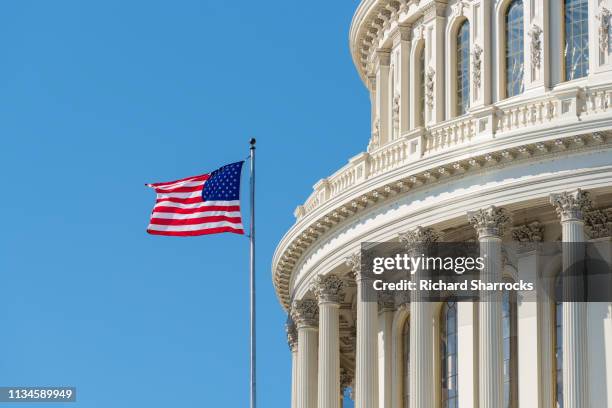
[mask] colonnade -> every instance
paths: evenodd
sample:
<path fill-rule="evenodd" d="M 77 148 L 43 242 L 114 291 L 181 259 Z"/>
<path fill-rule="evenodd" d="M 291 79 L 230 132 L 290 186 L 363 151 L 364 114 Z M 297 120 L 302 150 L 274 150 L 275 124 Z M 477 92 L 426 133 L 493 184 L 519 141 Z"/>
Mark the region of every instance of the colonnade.
<path fill-rule="evenodd" d="M 340 408 L 342 391 L 350 382 L 348 371 L 340 368 L 339 310 L 344 294 L 345 282 L 335 275 L 317 276 L 312 285 L 316 299 L 302 299 L 293 301 L 291 312 L 292 323 L 287 328 L 293 363 L 292 408 Z M 363 302 L 364 291 L 372 290 L 371 278 L 362 273 L 360 256 L 356 253 L 346 261 L 354 273 L 357 286 L 357 319 L 355 367 L 353 387 L 356 408 L 398 408 L 396 399 L 387 394 L 393 392 L 387 385 L 391 371 L 388 367 L 382 367 L 379 379 L 379 331 L 384 330 L 383 339 L 391 339 L 390 326 L 380 319 L 377 302 Z M 490 291 L 478 303 L 478 352 L 477 401 L 479 408 L 503 408 L 503 344 L 501 294 Z M 434 370 L 434 348 L 433 305 L 429 302 L 411 301 L 410 306 L 410 407 L 433 408 L 438 405 L 434 402 L 436 378 Z M 587 350 L 586 331 L 587 314 L 585 302 L 563 302 L 563 374 L 564 408 L 583 408 L 588 406 Z M 499 282 L 503 278 L 502 237 L 511 223 L 510 213 L 503 208 L 491 206 L 467 213 L 468 221 L 476 230 L 485 267 L 481 274 L 482 281 Z M 588 193 L 578 190 L 550 195 L 550 201 L 560 217 L 563 242 L 585 242 L 584 215 L 591 205 Z M 419 247 L 439 240 L 439 235 L 431 228 L 418 227 L 399 237 L 408 250 L 420 251 Z M 563 251 L 563 267 L 567 268 L 581 258 L 579 251 Z M 543 350 L 540 367 L 550 371 L 552 355 L 551 351 Z M 543 393 L 549 395 L 543 400 L 552 402 L 552 386 L 545 386 Z M 551 334 L 541 334 L 550 342 Z M 413 296 L 420 296 L 417 291 Z"/>

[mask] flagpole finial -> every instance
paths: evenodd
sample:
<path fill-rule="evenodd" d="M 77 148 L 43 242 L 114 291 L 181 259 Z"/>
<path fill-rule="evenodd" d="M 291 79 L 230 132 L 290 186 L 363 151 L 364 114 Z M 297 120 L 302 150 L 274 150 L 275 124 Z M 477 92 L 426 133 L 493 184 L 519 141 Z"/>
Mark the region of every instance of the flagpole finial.
<path fill-rule="evenodd" d="M 251 138 L 249 142 L 251 146 L 255 146 L 256 142 L 256 139 L 255 138 Z"/>

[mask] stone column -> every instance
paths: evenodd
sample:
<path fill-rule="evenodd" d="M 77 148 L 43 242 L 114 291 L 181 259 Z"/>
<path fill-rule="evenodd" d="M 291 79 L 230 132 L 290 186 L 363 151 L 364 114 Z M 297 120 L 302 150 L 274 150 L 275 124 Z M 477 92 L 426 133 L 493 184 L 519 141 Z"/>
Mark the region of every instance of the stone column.
<path fill-rule="evenodd" d="M 318 300 L 319 310 L 319 346 L 318 399 L 318 408 L 339 408 L 338 396 L 340 392 L 340 360 L 339 337 L 339 307 L 343 296 L 342 292 L 343 282 L 337 277 L 333 275 L 327 276 L 318 276 L 314 282 L 313 290 Z"/>
<path fill-rule="evenodd" d="M 538 244 L 543 241 L 543 227 L 538 221 L 512 228 L 512 239 L 517 242 L 516 249 L 518 276 L 522 279 L 536 284 L 535 293 L 528 291 L 516 293 L 517 298 L 522 300 L 517 304 L 517 331 L 521 334 L 517 339 L 517 363 L 521 370 L 520 375 L 514 380 L 513 389 L 518 399 L 518 406 L 527 406 L 535 408 L 553 407 L 552 396 L 553 384 L 552 377 L 554 370 L 553 360 L 552 325 L 552 305 L 547 294 L 551 292 L 544 285 L 548 284 L 549 279 L 541 279 L 537 276 L 542 274 L 544 263 L 541 258 L 541 250 Z"/>
<path fill-rule="evenodd" d="M 286 331 L 288 344 L 291 352 L 292 360 L 292 375 L 291 398 L 291 408 L 297 408 L 297 400 L 298 368 L 298 336 L 297 329 L 294 322 L 290 318 L 286 325 Z"/>
<path fill-rule="evenodd" d="M 563 400 L 564 408 L 580 408 L 587 407 L 588 401 L 587 365 L 588 361 L 586 332 L 587 334 L 587 306 L 586 302 L 564 301 L 562 306 L 563 364 Z M 563 245 L 562 258 L 562 266 L 564 274 L 571 270 L 573 266 L 584 259 L 584 245 L 571 245 L 585 241 L 584 224 L 584 211 L 590 209 L 591 205 L 589 194 L 579 189 L 573 192 L 564 192 L 560 194 L 551 194 L 550 201 L 555 208 L 561 220 Z M 564 298 L 572 300 L 572 293 L 580 292 L 582 288 L 579 279 L 575 279 L 571 276 L 562 276 Z"/>
<path fill-rule="evenodd" d="M 399 70 L 399 89 L 400 101 L 399 124 L 400 130 L 399 134 L 401 138 L 411 129 L 410 116 L 410 62 L 412 31 L 412 26 L 408 24 L 399 24 L 400 38 L 400 43 L 399 47 L 400 51 L 400 60 L 398 64 Z"/>
<path fill-rule="evenodd" d="M 446 26 L 446 10 L 448 6 L 446 2 L 435 0 L 423 6 L 423 23 L 425 26 L 425 38 L 427 43 L 425 64 L 426 98 L 426 124 L 431 125 L 443 121 L 445 114 L 445 97 L 444 92 L 445 86 L 444 69 L 445 59 L 444 55 L 445 43 L 444 35 Z"/>
<path fill-rule="evenodd" d="M 366 292 L 373 290 L 371 277 L 362 275 L 361 266 L 361 255 L 357 253 L 347 259 L 346 262 L 356 275 L 357 289 L 357 339 L 355 385 L 355 408 L 378 408 L 378 364 L 377 342 L 378 322 L 377 318 L 378 306 L 376 301 L 364 301 Z"/>
<path fill-rule="evenodd" d="M 419 291 L 413 291 L 410 307 L 410 407 L 429 408 L 434 408 L 433 397 L 434 393 L 433 348 L 433 320 L 431 303 L 423 300 L 423 293 Z M 427 252 L 428 246 L 438 241 L 439 237 L 436 231 L 431 228 L 416 227 L 418 228 L 400 235 L 400 242 L 404 244 L 410 255 L 417 256 Z M 426 279 L 425 272 L 421 268 L 415 272 L 414 280 Z"/>
<path fill-rule="evenodd" d="M 389 94 L 389 80 L 390 58 L 390 51 L 386 49 L 381 49 L 376 52 L 378 63 L 378 67 L 376 81 L 376 101 L 377 115 L 379 126 L 378 133 L 379 131 L 379 146 L 383 146 L 389 142 L 391 137 L 391 131 L 390 114 L 391 110 L 390 101 L 391 97 Z"/>
<path fill-rule="evenodd" d="M 298 362 L 297 379 L 297 408 L 317 408 L 317 365 L 318 343 L 317 329 L 318 319 L 318 306 L 317 301 L 311 299 L 295 300 L 291 312 L 291 316 L 297 325 L 298 339 L 298 345 L 297 358 Z"/>
<path fill-rule="evenodd" d="M 502 296 L 501 292 L 488 291 L 481 293 L 479 308 L 479 403 L 479 408 L 498 408 L 503 406 L 503 342 L 502 319 Z M 502 261 L 501 242 L 505 227 L 510 221 L 510 214 L 504 209 L 491 206 L 486 208 L 468 213 L 469 222 L 474 226 L 478 234 L 480 245 L 480 256 L 484 258 L 484 268 L 481 273 L 480 279 L 484 282 L 502 282 Z"/>
<path fill-rule="evenodd" d="M 392 330 L 395 301 L 393 293 L 385 292 L 378 292 L 378 307 L 379 311 L 378 318 L 378 348 L 379 380 L 379 408 L 392 408 L 392 355 L 393 351 L 392 342 Z"/>

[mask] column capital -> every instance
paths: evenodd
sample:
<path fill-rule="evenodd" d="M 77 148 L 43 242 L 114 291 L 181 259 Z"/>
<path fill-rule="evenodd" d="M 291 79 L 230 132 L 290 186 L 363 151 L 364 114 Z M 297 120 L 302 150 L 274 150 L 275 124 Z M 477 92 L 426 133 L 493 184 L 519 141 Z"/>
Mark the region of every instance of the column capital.
<path fill-rule="evenodd" d="M 576 190 L 571 192 L 564 192 L 550 195 L 550 202 L 555 208 L 557 213 L 561 219 L 561 222 L 572 221 L 584 221 L 584 212 L 592 208 L 592 203 L 589 192 L 583 191 L 579 189 Z"/>
<path fill-rule="evenodd" d="M 488 206 L 490 207 L 468 212 L 468 219 L 477 231 L 479 239 L 487 237 L 496 237 L 501 238 L 505 232 L 505 228 L 511 221 L 511 215 L 506 209 L 493 206 Z"/>
<path fill-rule="evenodd" d="M 400 40 L 403 41 L 411 41 L 413 32 L 412 29 L 413 28 L 411 24 L 405 23 L 401 23 L 398 25 L 398 29 L 400 33 Z"/>
<path fill-rule="evenodd" d="M 297 351 L 298 339 L 297 328 L 295 324 L 291 318 L 290 318 L 286 324 L 285 323 L 285 328 L 287 337 L 287 341 L 290 349 L 293 353 Z"/>
<path fill-rule="evenodd" d="M 343 300 L 344 296 L 343 289 L 344 283 L 341 279 L 334 275 L 328 275 L 326 276 L 318 275 L 315 279 L 312 286 L 314 293 L 318 300 L 319 304 L 324 303 L 334 303 L 338 304 Z"/>
<path fill-rule="evenodd" d="M 390 60 L 391 52 L 390 50 L 385 48 L 381 48 L 376 50 L 376 55 L 380 65 L 383 66 L 389 66 L 390 64 Z"/>
<path fill-rule="evenodd" d="M 296 323 L 298 329 L 304 327 L 312 327 L 316 328 L 318 325 L 319 310 L 317 301 L 313 299 L 304 299 L 300 300 L 294 300 L 291 310 L 291 316 L 292 320 Z"/>
<path fill-rule="evenodd" d="M 409 250 L 411 250 L 421 246 L 426 246 L 438 242 L 440 239 L 440 234 L 434 229 L 430 227 L 423 227 L 419 226 L 404 233 L 399 233 L 399 241 Z"/>

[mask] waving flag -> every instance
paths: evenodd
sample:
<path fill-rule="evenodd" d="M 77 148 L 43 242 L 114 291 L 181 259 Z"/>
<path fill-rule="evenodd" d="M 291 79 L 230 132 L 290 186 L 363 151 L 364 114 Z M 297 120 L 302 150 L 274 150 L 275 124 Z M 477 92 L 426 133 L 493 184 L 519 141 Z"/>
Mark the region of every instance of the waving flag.
<path fill-rule="evenodd" d="M 226 232 L 244 234 L 240 209 L 240 183 L 242 166 L 244 161 L 226 165 L 208 174 L 190 177 L 175 181 L 147 184 L 156 191 L 157 197 L 151 216 L 150 223 L 147 229 L 148 233 L 157 235 L 180 236 L 193 236 Z"/>

